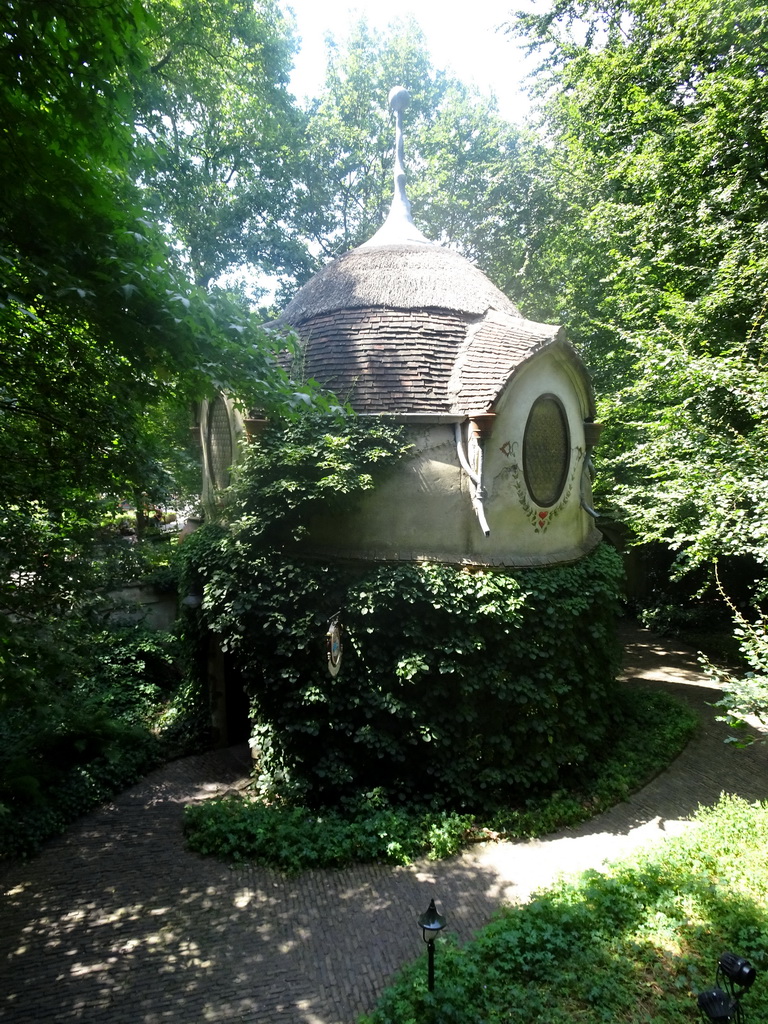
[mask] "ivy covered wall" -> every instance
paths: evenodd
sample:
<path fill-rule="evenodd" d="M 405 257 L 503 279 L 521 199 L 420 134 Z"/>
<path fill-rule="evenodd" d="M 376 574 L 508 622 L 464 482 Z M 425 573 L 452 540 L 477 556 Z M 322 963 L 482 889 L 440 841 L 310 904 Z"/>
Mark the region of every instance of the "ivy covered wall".
<path fill-rule="evenodd" d="M 614 632 L 621 568 L 617 555 L 605 544 L 571 566 L 489 572 L 429 563 L 323 563 L 300 557 L 294 544 L 315 502 L 347 506 L 374 482 L 371 470 L 384 469 L 405 454 L 396 428 L 344 420 L 325 430 L 302 425 L 265 438 L 246 458 L 227 526 L 208 527 L 191 537 L 187 551 L 188 573 L 205 586 L 201 615 L 248 689 L 253 713 L 253 739 L 261 788 L 270 794 L 289 795 L 317 805 L 378 788 L 391 796 L 470 809 L 487 809 L 557 785 L 564 774 L 576 770 L 610 735 L 617 654 Z M 328 670 L 326 631 L 337 616 L 342 628 L 342 664 L 335 678 Z"/>

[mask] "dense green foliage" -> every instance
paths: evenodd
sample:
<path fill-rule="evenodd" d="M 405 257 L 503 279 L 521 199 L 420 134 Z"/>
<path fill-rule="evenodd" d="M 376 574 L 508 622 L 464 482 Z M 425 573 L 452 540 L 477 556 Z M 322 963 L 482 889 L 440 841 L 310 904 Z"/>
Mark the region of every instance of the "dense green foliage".
<path fill-rule="evenodd" d="M 127 0 L 71 4 L 37 0 L 31 3 L 6 3 L 0 14 L 0 170 L 4 200 L 0 218 L 0 670 L 0 704 L 15 699 L 19 671 L 53 683 L 57 669 L 36 654 L 35 634 L 45 637 L 50 617 L 78 614 L 107 576 L 132 572 L 106 555 L 100 523 L 106 510 L 127 499 L 136 503 L 167 500 L 173 486 L 168 473 L 180 431 L 158 427 L 159 419 L 178 425 L 177 407 L 217 386 L 236 385 L 243 398 L 264 404 L 289 398 L 287 379 L 274 360 L 274 347 L 237 300 L 220 292 L 205 292 L 191 285 L 162 227 L 148 217 L 133 178 L 137 82 L 150 73 L 148 37 L 160 28 L 142 4 Z"/>
<path fill-rule="evenodd" d="M 468 842 L 496 838 L 527 838 L 542 835 L 584 820 L 625 798 L 661 769 L 683 748 L 696 725 L 695 716 L 668 696 L 646 691 L 619 691 L 616 697 L 617 718 L 612 743 L 567 777 L 562 788 L 544 797 L 525 796 L 519 806 L 510 806 L 492 816 L 461 814 L 451 811 L 426 811 L 390 802 L 379 788 L 318 812 L 305 807 L 266 802 L 258 797 L 232 796 L 186 807 L 185 828 L 189 845 L 195 851 L 233 861 L 251 860 L 290 872 L 320 867 L 338 867 L 358 860 L 405 864 L 422 855 L 435 860 L 453 854 Z"/>
<path fill-rule="evenodd" d="M 149 64 L 138 82 L 136 160 L 144 202 L 168 225 L 196 283 L 207 286 L 225 272 L 246 266 L 252 270 L 295 277 L 308 260 L 305 249 L 296 236 L 295 211 L 300 199 L 296 181 L 302 162 L 300 150 L 304 118 L 286 88 L 295 45 L 288 20 L 273 0 L 149 0 L 147 7 L 157 21 L 148 38 Z"/>
<path fill-rule="evenodd" d="M 426 992 L 426 969 L 421 961 L 406 969 L 365 1021 L 369 1024 L 491 1024 L 514 1020 L 541 1020 L 553 1024 L 569 1024 L 573 1021 L 647 1021 L 656 1024 L 673 1024 L 696 1016 L 695 994 L 712 986 L 718 957 L 728 949 L 748 958 L 758 970 L 758 980 L 744 1000 L 748 1015 L 760 1020 L 768 1011 L 767 987 L 760 981 L 768 938 L 768 880 L 764 868 L 764 852 L 768 837 L 768 805 L 749 805 L 737 798 L 723 798 L 718 806 L 698 812 L 696 826 L 682 836 L 641 852 L 601 873 L 591 872 L 538 894 L 529 905 L 503 910 L 495 920 L 460 950 L 451 941 L 438 941 L 435 992 Z M 450 907 L 441 908 L 450 921 Z"/>
<path fill-rule="evenodd" d="M 206 706 L 197 685 L 182 674 L 182 646 L 177 635 L 149 629 L 140 622 L 101 621 L 99 616 L 81 616 L 62 622 L 53 617 L 49 623 L 34 622 L 37 665 L 28 651 L 13 664 L 15 689 L 0 707 L 0 859 L 33 854 L 42 843 L 98 803 L 132 783 L 163 760 L 193 750 L 207 741 Z"/>
<path fill-rule="evenodd" d="M 71 4 L 39 1 L 5 4 L 0 20 L 0 169 L 5 202 L 0 217 L 0 418 L 0 549 L 20 547 L 4 529 L 6 519 L 47 517 L 53 530 L 63 513 L 93 517 L 89 502 L 99 495 L 126 499 L 145 491 L 154 501 L 168 498 L 167 470 L 179 441 L 171 431 L 158 432 L 156 421 L 173 417 L 172 408 L 224 386 L 236 387 L 243 400 L 265 405 L 289 399 L 291 390 L 274 357 L 275 343 L 259 329 L 240 302 L 220 291 L 195 288 L 162 225 L 144 207 L 149 193 L 136 187 L 136 117 L 150 102 L 144 85 L 153 75 L 151 38 L 165 30 L 146 8 L 132 0 Z"/>
<path fill-rule="evenodd" d="M 732 614 L 734 623 L 734 639 L 738 642 L 743 670 L 730 669 L 714 662 L 704 655 L 700 655 L 700 661 L 707 674 L 721 686 L 724 695 L 714 704 L 723 712 L 718 720 L 724 721 L 738 731 L 738 735 L 729 737 L 727 741 L 743 746 L 751 745 L 756 739 L 755 734 L 746 730 L 748 719 L 756 720 L 764 729 L 768 724 L 768 616 L 759 609 L 753 622 L 746 618 L 721 587 L 718 578 L 718 586 Z"/>
<path fill-rule="evenodd" d="M 768 141 L 764 112 L 768 101 L 768 7 L 759 0 L 555 0 L 534 15 L 519 16 L 514 27 L 542 54 L 540 143 L 535 155 L 526 240 L 526 312 L 566 323 L 593 371 L 607 430 L 601 443 L 600 507 L 631 527 L 639 541 L 663 543 L 677 553 L 677 571 L 737 554 L 747 556 L 752 578 L 762 577 L 767 548 L 768 499 L 765 372 L 768 202 L 765 175 Z"/>
<path fill-rule="evenodd" d="M 614 620 L 621 569 L 614 552 L 604 547 L 573 566 L 512 572 L 487 572 L 434 564 L 364 566 L 320 563 L 301 556 L 300 543 L 315 504 L 322 503 L 324 516 L 371 485 L 371 473 L 404 451 L 392 426 L 340 419 L 323 425 L 307 420 L 267 434 L 244 460 L 227 530 L 195 536 L 185 547 L 191 578 L 204 583 L 203 617 L 249 688 L 256 725 L 254 735 L 263 790 L 319 804 L 380 787 L 390 796 L 471 809 L 507 805 L 511 795 L 548 789 L 601 746 L 611 725 L 616 655 Z M 344 662 L 336 679 L 328 674 L 325 648 L 328 623 L 338 615 L 343 626 Z"/>
<path fill-rule="evenodd" d="M 135 121 L 139 97 L 136 84 L 149 74 L 151 51 L 147 39 L 160 26 L 139 2 L 120 0 L 106 5 L 89 0 L 77 5 L 41 1 L 28 4 L 6 3 L 2 16 L 2 75 L 0 82 L 2 181 L 6 200 L 0 220 L 3 284 L 0 328 L 9 352 L 27 347 L 37 356 L 44 340 L 65 331 L 73 345 L 110 345 L 112 357 L 100 368 L 107 381 L 126 379 L 146 402 L 146 388 L 170 385 L 182 378 L 191 392 L 241 380 L 243 369 L 256 377 L 269 378 L 270 342 L 250 321 L 244 309 L 222 293 L 205 293 L 191 285 L 162 228 L 145 212 L 142 194 L 133 182 Z M 3 378 L 4 419 L 20 404 L 19 415 L 33 415 L 23 402 L 14 402 L 16 380 L 31 373 L 23 362 L 21 372 L 12 366 L 8 382 Z M 69 360 L 77 364 L 80 349 L 76 348 Z M 54 382 L 57 367 L 47 370 Z"/>
<path fill-rule="evenodd" d="M 239 299 L 216 289 L 204 290 L 190 281 L 189 259 L 159 219 L 166 211 L 148 211 L 150 173 L 158 170 L 148 155 L 147 119 L 168 111 L 172 93 L 158 87 L 160 39 L 184 51 L 179 5 L 97 0 L 9 0 L 0 11 L 0 321 L 0 733 L 0 803 L 12 818 L 3 831 L 5 848 L 23 852 L 105 790 L 99 778 L 120 786 L 156 756 L 140 706 L 168 703 L 168 694 L 153 693 L 145 638 L 100 640 L 110 625 L 110 587 L 141 578 L 152 559 L 103 526 L 126 501 L 134 506 L 140 527 L 143 507 L 184 493 L 177 466 L 189 477 L 189 402 L 227 385 L 261 407 L 290 403 L 294 389 L 275 360 L 275 346 Z M 205 23 L 206 44 L 229 45 L 232 19 Z M 276 45 L 264 75 L 287 66 L 289 45 Z M 190 58 L 186 94 L 189 107 L 205 99 L 194 91 Z M 26 799 L 32 824 L 23 825 L 18 813 Z M 248 37 L 241 48 L 259 49 L 263 40 Z M 250 5 L 226 3 L 225 11 L 244 10 Z"/>
<path fill-rule="evenodd" d="M 471 809 L 504 805 L 511 795 L 553 787 L 570 765 L 581 763 L 604 740 L 611 721 L 613 606 L 619 570 L 608 549 L 569 569 L 485 575 L 437 565 L 386 567 L 357 572 L 268 558 L 248 563 L 255 577 L 248 601 L 241 570 L 225 588 L 213 581 L 207 589 L 213 612 L 237 591 L 250 613 L 218 616 L 211 622 L 229 646 L 252 690 L 256 724 L 255 737 L 266 789 L 274 788 L 276 776 L 296 785 L 311 801 L 330 802 L 338 796 L 382 786 L 389 795 Z M 340 608 L 345 652 L 342 673 L 330 681 L 324 662 L 325 625 Z"/>

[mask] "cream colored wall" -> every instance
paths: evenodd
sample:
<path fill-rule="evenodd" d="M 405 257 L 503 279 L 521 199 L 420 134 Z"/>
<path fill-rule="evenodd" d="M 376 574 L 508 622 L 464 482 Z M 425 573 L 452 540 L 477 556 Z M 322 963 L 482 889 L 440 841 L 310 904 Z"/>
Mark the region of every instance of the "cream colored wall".
<path fill-rule="evenodd" d="M 487 496 L 483 506 L 491 534 L 485 537 L 473 507 L 474 486 L 459 464 L 453 423 L 410 423 L 406 427 L 414 452 L 363 498 L 354 514 L 311 522 L 307 551 L 323 556 L 385 560 L 426 560 L 483 565 L 522 566 L 572 561 L 591 549 L 601 539 L 592 518 L 581 506 L 582 495 L 591 506 L 591 492 L 584 471 L 585 451 L 583 422 L 590 412 L 587 384 L 563 349 L 551 347 L 529 361 L 515 373 L 498 402 L 492 429 L 483 446 L 483 480 Z M 563 495 L 552 509 L 539 509 L 528 494 L 522 467 L 522 445 L 526 423 L 533 403 L 541 394 L 557 394 L 566 412 L 571 442 L 570 463 Z M 204 469 L 204 502 L 210 515 L 224 496 L 211 486 L 206 438 L 209 408 L 205 402 L 200 415 Z M 227 400 L 234 450 L 244 442 L 244 423 L 237 409 Z M 470 463 L 476 470 L 479 454 L 465 422 L 461 430 Z"/>
<path fill-rule="evenodd" d="M 483 565 L 522 566 L 572 561 L 592 548 L 601 539 L 592 519 L 581 507 L 581 482 L 585 454 L 583 420 L 590 414 L 586 385 L 564 352 L 550 349 L 533 359 L 516 373 L 500 399 L 492 431 L 484 445 L 484 481 L 488 496 L 484 506 L 491 535 L 484 536 L 472 506 L 473 487 L 458 461 L 453 423 L 409 425 L 407 429 L 415 450 L 411 458 L 399 466 L 370 494 L 364 497 L 355 514 L 332 522 L 319 520 L 311 525 L 308 548 L 318 554 L 369 559 L 430 560 Z M 533 402 L 544 393 L 557 394 L 566 410 L 571 440 L 570 466 L 562 499 L 542 518 L 528 493 L 521 465 L 521 451 L 526 422 Z M 469 444 L 470 461 L 476 460 L 477 452 Z"/>
<path fill-rule="evenodd" d="M 504 564 L 522 565 L 569 561 L 591 549 L 601 539 L 592 518 L 581 505 L 582 495 L 591 506 L 591 491 L 585 469 L 584 421 L 590 412 L 588 392 L 584 381 L 562 350 L 551 350 L 527 364 L 516 374 L 499 401 L 492 435 L 485 445 L 485 474 L 489 496 L 485 506 L 490 532 L 490 561 L 498 559 Z M 565 409 L 570 437 L 570 462 L 562 495 L 552 508 L 535 505 L 527 489 L 522 464 L 523 435 L 532 405 L 543 394 L 556 394 Z M 479 557 L 484 549 L 482 543 L 473 540 L 473 552 Z"/>
<path fill-rule="evenodd" d="M 408 438 L 414 447 L 413 455 L 377 484 L 375 491 L 364 496 L 355 514 L 332 521 L 317 520 L 311 524 L 309 546 L 312 550 L 364 558 L 413 560 L 417 559 L 460 560 L 469 543 L 469 531 L 476 525 L 467 517 L 467 508 L 471 509 L 466 483 L 459 472 L 452 425 L 415 425 L 408 428 Z"/>

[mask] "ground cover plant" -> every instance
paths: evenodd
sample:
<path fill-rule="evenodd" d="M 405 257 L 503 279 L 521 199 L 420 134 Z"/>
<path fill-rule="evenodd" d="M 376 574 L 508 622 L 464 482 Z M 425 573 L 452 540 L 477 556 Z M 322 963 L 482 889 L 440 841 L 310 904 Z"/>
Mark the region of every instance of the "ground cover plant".
<path fill-rule="evenodd" d="M 571 786 L 485 816 L 413 805 L 393 805 L 381 790 L 369 792 L 330 808 L 314 809 L 286 803 L 270 804 L 257 797 L 230 796 L 189 806 L 185 810 L 185 831 L 190 849 L 232 861 L 251 860 L 289 872 L 319 867 L 340 867 L 355 861 L 374 861 L 405 865 L 420 855 L 436 859 L 454 854 L 467 843 L 498 838 L 525 838 L 541 835 L 588 818 L 623 799 L 666 765 L 684 746 L 695 727 L 695 716 L 671 697 L 645 690 L 624 691 L 619 698 L 624 721 L 611 748 L 571 779 Z"/>
<path fill-rule="evenodd" d="M 206 741 L 206 707 L 195 682 L 181 672 L 183 646 L 178 634 L 146 628 L 141 622 L 109 622 L 83 614 L 52 622 L 44 632 L 38 619 L 31 625 L 17 620 L 14 635 L 20 655 L 15 661 L 15 687 L 0 704 L 0 860 L 31 856 L 50 837 L 61 832 L 78 817 L 134 782 L 165 760 L 193 750 Z M 34 649 L 35 659 L 23 653 Z"/>
<path fill-rule="evenodd" d="M 761 973 L 768 965 L 768 873 L 765 868 L 765 850 L 768 843 L 768 804 L 749 804 L 736 797 L 723 797 L 715 808 L 700 809 L 690 832 L 638 853 L 600 873 L 591 870 L 574 881 L 565 881 L 540 893 L 527 905 L 502 910 L 473 940 L 460 949 L 449 938 L 438 940 L 435 992 L 427 992 L 425 965 L 421 960 L 407 967 L 362 1024 L 497 1024 L 516 1021 L 545 1021 L 549 1024 L 639 1022 L 662 1024 L 697 1019 L 695 994 L 713 985 L 718 956 L 727 949 L 748 958 L 758 971 L 758 980 L 745 998 L 748 1017 L 763 1020 L 768 1012 L 768 985 Z"/>

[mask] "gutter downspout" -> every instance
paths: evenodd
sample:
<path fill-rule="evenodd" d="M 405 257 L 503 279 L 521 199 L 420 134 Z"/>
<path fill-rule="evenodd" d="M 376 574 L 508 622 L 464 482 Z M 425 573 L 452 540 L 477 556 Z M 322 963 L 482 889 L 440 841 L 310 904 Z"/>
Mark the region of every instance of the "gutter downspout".
<path fill-rule="evenodd" d="M 486 537 L 490 535 L 490 531 L 485 514 L 484 503 L 487 497 L 487 493 L 483 481 L 483 439 L 488 430 L 487 420 L 491 420 L 493 413 L 481 416 L 468 418 L 478 443 L 478 468 L 475 472 L 470 465 L 464 448 L 461 423 L 454 423 L 454 431 L 459 462 L 472 483 L 472 504 L 480 526 Z"/>
<path fill-rule="evenodd" d="M 586 453 L 580 481 L 580 507 L 596 520 L 601 516 L 587 500 L 586 493 L 591 490 L 591 485 L 594 478 L 594 465 L 592 461 L 592 453 L 598 441 L 603 428 L 602 424 L 591 421 L 585 421 L 584 424 Z"/>

